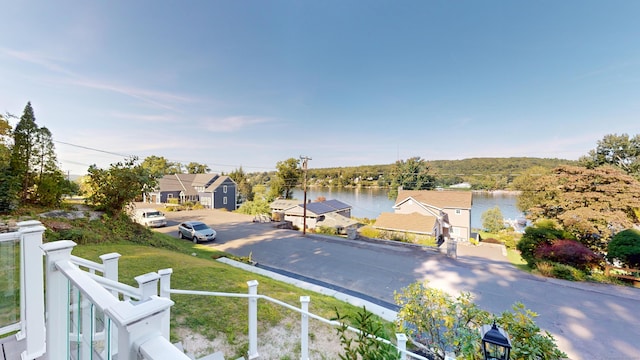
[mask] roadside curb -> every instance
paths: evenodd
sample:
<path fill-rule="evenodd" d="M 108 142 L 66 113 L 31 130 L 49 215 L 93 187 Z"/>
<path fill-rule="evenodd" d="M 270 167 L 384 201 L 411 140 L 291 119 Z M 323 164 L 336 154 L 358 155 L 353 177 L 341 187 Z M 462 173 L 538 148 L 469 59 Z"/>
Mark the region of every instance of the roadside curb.
<path fill-rule="evenodd" d="M 312 291 L 324 295 L 333 297 L 339 300 L 358 307 L 364 306 L 370 312 L 388 321 L 395 321 L 397 317 L 397 312 L 377 304 L 333 289 L 283 275 L 276 272 L 260 268 L 236 261 L 228 258 L 223 257 L 216 259 L 216 261 L 247 271 L 279 281 L 290 284 L 302 289 Z"/>

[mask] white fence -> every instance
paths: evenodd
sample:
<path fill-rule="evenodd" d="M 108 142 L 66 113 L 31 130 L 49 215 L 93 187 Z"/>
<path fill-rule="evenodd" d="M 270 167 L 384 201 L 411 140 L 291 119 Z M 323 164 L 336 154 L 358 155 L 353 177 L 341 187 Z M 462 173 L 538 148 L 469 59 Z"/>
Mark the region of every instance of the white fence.
<path fill-rule="evenodd" d="M 341 322 L 329 320 L 309 312 L 310 297 L 302 296 L 298 307 L 258 293 L 258 282 L 254 280 L 248 282 L 248 292 L 244 294 L 172 289 L 171 284 L 172 269 L 165 269 L 135 277 L 138 288 L 118 282 L 118 263 L 120 255 L 116 253 L 101 255 L 101 264 L 71 255 L 75 242 L 65 240 L 42 244 L 42 236 L 45 228 L 37 221 L 19 223 L 19 232 L 0 235 L 1 244 L 20 242 L 20 256 L 14 253 L 10 255 L 20 259 L 20 321 L 0 328 L 2 332 L 17 331 L 17 338 L 26 340 L 26 350 L 22 355 L 22 359 L 36 359 L 46 353 L 48 360 L 66 360 L 107 359 L 130 360 L 142 358 L 149 360 L 185 360 L 190 359 L 169 342 L 170 320 L 171 294 L 243 298 L 248 300 L 248 359 L 259 359 L 258 338 L 258 300 L 267 301 L 300 314 L 300 348 L 301 360 L 309 359 L 309 319 L 333 326 L 341 326 Z M 406 350 L 407 337 L 403 334 L 396 334 L 396 345 L 387 339 L 375 338 L 380 341 L 396 347 L 402 359 L 427 359 Z M 45 333 L 45 305 L 43 271 L 46 275 L 46 301 L 47 317 Z M 359 333 L 358 329 L 348 326 L 348 330 Z M 43 269 L 42 252 L 47 258 Z"/>

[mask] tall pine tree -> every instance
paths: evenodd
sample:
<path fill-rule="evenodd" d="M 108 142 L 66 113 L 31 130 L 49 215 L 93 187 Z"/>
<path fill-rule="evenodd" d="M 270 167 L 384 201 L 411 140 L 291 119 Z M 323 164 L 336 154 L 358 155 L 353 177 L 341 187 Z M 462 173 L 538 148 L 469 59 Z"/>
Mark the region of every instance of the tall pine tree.
<path fill-rule="evenodd" d="M 55 205 L 61 197 L 61 184 L 62 176 L 58 167 L 51 132 L 45 127 L 40 128 L 36 123 L 34 112 L 30 102 L 28 102 L 13 134 L 14 139 L 9 166 L 9 171 L 18 190 L 19 199 L 22 204 L 29 201 L 46 205 Z"/>

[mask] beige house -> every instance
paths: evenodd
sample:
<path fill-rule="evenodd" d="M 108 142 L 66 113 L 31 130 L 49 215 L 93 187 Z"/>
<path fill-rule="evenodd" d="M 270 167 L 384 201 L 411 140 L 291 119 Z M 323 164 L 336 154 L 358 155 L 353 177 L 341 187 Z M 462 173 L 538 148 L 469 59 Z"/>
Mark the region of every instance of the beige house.
<path fill-rule="evenodd" d="M 468 191 L 424 190 L 399 190 L 393 213 L 382 213 L 373 226 L 383 230 L 409 232 L 419 234 L 427 234 L 436 237 L 442 236 L 462 241 L 468 241 L 471 234 L 471 217 L 472 193 Z"/>

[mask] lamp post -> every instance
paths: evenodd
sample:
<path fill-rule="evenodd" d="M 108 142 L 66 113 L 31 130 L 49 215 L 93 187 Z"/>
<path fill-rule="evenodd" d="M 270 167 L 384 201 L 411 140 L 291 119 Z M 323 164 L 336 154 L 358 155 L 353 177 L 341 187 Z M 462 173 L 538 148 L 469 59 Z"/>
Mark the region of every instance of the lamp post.
<path fill-rule="evenodd" d="M 481 329 L 482 341 L 482 349 L 485 360 L 508 360 L 510 355 L 511 345 L 508 335 L 502 328 L 497 327 L 494 320 L 493 325 L 483 325 Z"/>

